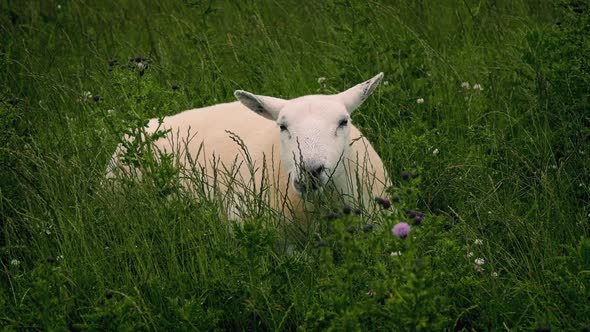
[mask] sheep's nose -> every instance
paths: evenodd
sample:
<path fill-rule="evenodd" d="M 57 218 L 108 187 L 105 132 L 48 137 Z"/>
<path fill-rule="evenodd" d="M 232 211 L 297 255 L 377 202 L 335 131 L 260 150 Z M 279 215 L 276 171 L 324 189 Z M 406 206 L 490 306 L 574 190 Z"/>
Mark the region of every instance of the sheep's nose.
<path fill-rule="evenodd" d="M 307 167 L 303 169 L 302 173 L 299 178 L 294 179 L 294 184 L 297 190 L 301 192 L 316 191 L 318 187 L 322 185 L 321 174 L 325 171 L 325 167 L 322 165 L 318 166 L 312 167 Z"/>
<path fill-rule="evenodd" d="M 312 170 L 307 170 L 307 172 L 311 178 L 316 179 L 318 179 L 323 171 L 325 170 L 325 167 L 322 165 L 316 167 L 311 169 Z"/>

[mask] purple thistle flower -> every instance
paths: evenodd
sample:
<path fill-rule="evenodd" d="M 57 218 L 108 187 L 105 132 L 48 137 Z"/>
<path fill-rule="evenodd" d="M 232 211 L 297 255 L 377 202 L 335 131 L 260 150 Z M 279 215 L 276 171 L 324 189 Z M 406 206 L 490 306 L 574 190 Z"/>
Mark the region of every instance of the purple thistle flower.
<path fill-rule="evenodd" d="M 410 233 L 411 229 L 410 225 L 405 222 L 398 222 L 392 229 L 392 234 L 402 239 L 405 239 L 408 235 Z"/>

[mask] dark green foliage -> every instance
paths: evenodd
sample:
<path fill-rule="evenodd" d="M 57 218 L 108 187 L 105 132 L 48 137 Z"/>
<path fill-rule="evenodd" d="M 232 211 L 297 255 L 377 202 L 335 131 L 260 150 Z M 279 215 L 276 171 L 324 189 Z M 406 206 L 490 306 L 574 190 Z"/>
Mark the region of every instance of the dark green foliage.
<path fill-rule="evenodd" d="M 584 0 L 536 1 L 291 1 L 63 1 L 0 1 L 0 327 L 10 330 L 459 330 L 579 330 L 590 325 L 590 60 L 590 4 Z M 382 70 L 386 78 L 370 99 L 353 115 L 353 120 L 378 150 L 394 182 L 388 196 L 375 201 L 387 209 L 371 215 L 355 206 L 328 205 L 304 225 L 290 225 L 263 207 L 260 199 L 244 198 L 244 207 L 252 216 L 239 225 L 226 220 L 223 201 L 204 190 L 195 171 L 193 194 L 181 187 L 173 153 L 154 159 L 149 142 L 171 133 L 145 134 L 146 121 L 193 108 L 232 100 L 235 88 L 286 98 L 315 93 L 334 93 L 371 77 Z M 135 138 L 124 158 L 132 173 L 107 183 L 104 175 L 109 159 L 124 134 Z M 413 227 L 406 239 L 394 237 L 391 227 L 405 221 Z"/>

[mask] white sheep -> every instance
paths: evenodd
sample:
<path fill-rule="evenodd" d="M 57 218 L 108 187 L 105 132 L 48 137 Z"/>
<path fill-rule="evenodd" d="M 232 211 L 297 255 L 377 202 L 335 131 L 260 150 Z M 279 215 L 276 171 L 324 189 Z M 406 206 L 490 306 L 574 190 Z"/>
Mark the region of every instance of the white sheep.
<path fill-rule="evenodd" d="M 154 142 L 156 151 L 176 152 L 176 156 L 187 178 L 193 178 L 197 172 L 209 188 L 217 187 L 219 192 L 226 196 L 230 217 L 237 219 L 242 217 L 239 202 L 243 200 L 243 195 L 259 195 L 264 192 L 270 206 L 285 215 L 294 217 L 309 206 L 307 197 L 326 191 L 339 193 L 343 204 L 374 206 L 373 197 L 382 195 L 390 183 L 382 161 L 369 142 L 351 122 L 350 116 L 376 88 L 384 76 L 380 73 L 371 79 L 336 95 L 309 95 L 289 100 L 253 94 L 242 90 L 235 91 L 235 95 L 239 101 L 190 110 L 163 119 L 161 123 L 155 118 L 149 122 L 146 132 L 170 129 L 167 139 L 160 139 Z M 113 156 L 108 172 L 110 178 L 122 168 L 119 162 L 124 149 L 121 144 Z"/>

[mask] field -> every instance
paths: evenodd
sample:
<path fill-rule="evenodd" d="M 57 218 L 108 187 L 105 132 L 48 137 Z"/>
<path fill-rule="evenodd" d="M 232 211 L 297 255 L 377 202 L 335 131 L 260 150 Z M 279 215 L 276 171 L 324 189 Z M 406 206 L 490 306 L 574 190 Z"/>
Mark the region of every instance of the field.
<path fill-rule="evenodd" d="M 532 330 L 579 331 L 590 326 L 590 3 L 585 0 L 542 1 L 508 0 L 373 1 L 355 0 L 299 1 L 208 1 L 202 0 L 138 1 L 0 1 L 0 329 L 5 330 L 305 330 L 469 331 Z M 293 224 L 252 200 L 253 212 L 241 225 L 225 219 L 218 199 L 189 195 L 176 181 L 177 170 L 172 163 L 157 163 L 145 153 L 135 156 L 152 170 L 140 181 L 124 179 L 115 187 L 104 184 L 104 171 L 111 155 L 127 128 L 142 128 L 146 119 L 231 100 L 236 89 L 285 98 L 317 93 L 336 93 L 384 71 L 383 83 L 352 117 L 380 154 L 394 183 L 389 195 L 394 207 L 376 214 L 348 214 L 337 206 L 309 215 L 307 223 Z M 412 224 L 411 234 L 405 240 L 392 235 L 392 225 L 402 221 Z M 425 213 L 419 226 L 408 214 L 409 209 Z"/>

